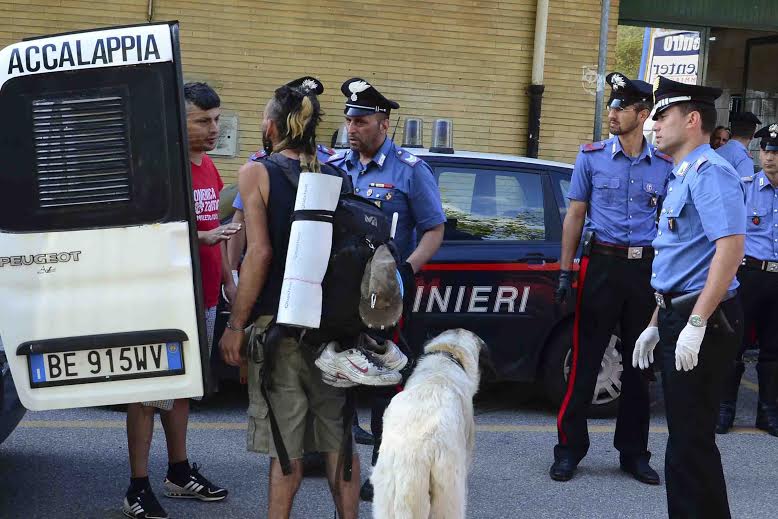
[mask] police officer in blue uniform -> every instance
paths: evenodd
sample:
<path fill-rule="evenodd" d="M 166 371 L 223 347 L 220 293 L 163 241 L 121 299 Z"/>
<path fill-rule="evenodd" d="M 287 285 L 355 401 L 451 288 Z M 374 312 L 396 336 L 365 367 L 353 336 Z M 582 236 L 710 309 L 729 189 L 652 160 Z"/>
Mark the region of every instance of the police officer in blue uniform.
<path fill-rule="evenodd" d="M 594 238 L 586 237 L 579 273 L 578 297 L 573 335 L 573 360 L 566 393 L 558 415 L 558 443 L 554 449 L 554 462 L 550 470 L 550 477 L 558 482 L 571 479 L 578 464 L 588 452 L 589 442 L 586 416 L 592 399 L 602 359 L 612 333 L 620 325 L 625 363 L 621 378 L 622 386 L 614 445 L 620 453 L 620 468 L 645 484 L 659 484 L 659 476 L 649 465 L 650 454 L 648 448 L 649 408 L 648 380 L 638 369 L 631 366 L 632 347 L 653 309 L 653 294 L 649 283 L 653 250 L 650 246 L 656 232 L 656 213 L 672 165 L 669 156 L 656 152 L 643 136 L 643 124 L 650 114 L 653 103 L 651 87 L 647 82 L 630 79 L 619 73 L 611 73 L 606 78 L 612 90 L 608 105 L 609 129 L 614 138 L 582 146 L 577 158 L 568 195 L 570 203 L 563 229 L 561 267 L 557 301 L 564 302 L 571 291 L 572 263 L 578 247 L 585 221 Z"/>
<path fill-rule="evenodd" d="M 746 225 L 745 256 L 737 276 L 740 283 L 740 293 L 745 319 L 745 331 L 755 329 L 759 347 L 757 370 L 759 386 L 759 398 L 757 412 L 756 427 L 778 437 L 778 122 L 760 129 L 755 136 L 760 138 L 760 160 L 763 169 L 757 174 L 743 177 L 746 194 Z M 717 433 L 727 433 L 734 423 L 738 388 L 744 369 L 742 348 L 726 383 L 724 398 L 720 406 Z"/>
<path fill-rule="evenodd" d="M 397 146 L 388 136 L 390 111 L 399 108 L 399 104 L 384 97 L 374 86 L 360 78 L 352 78 L 343 83 L 341 90 L 346 98 L 344 111 L 350 149 L 336 154 L 327 162 L 346 171 L 352 180 L 355 193 L 373 201 L 390 217 L 395 213 L 399 214 L 395 240 L 400 259 L 399 269 L 402 275 L 406 301 L 412 300 L 415 289 L 414 275 L 435 253 L 442 243 L 445 219 L 439 191 L 431 169 L 424 161 Z M 385 390 L 373 400 L 371 427 L 374 438 L 373 466 L 376 462 L 381 441 L 383 412 L 394 393 Z M 372 486 L 368 479 L 359 493 L 364 500 L 372 500 Z"/>
<path fill-rule="evenodd" d="M 655 132 L 658 149 L 672 156 L 675 163 L 660 214 L 651 279 L 658 307 L 637 342 L 634 364 L 649 363 L 658 342 L 662 361 L 662 380 L 669 433 L 665 459 L 665 477 L 669 517 L 716 519 L 730 516 L 721 458 L 715 442 L 715 430 L 723 379 L 731 367 L 740 343 L 742 328 L 742 308 L 736 294 L 738 282 L 735 276 L 743 257 L 746 220 L 743 184 L 732 166 L 709 147 L 710 134 L 716 126 L 715 99 L 721 95 L 721 89 L 680 83 L 660 77 L 655 88 Z"/>
<path fill-rule="evenodd" d="M 736 112 L 731 114 L 730 119 L 731 129 L 731 138 L 727 143 L 716 149 L 716 152 L 726 159 L 733 167 L 737 171 L 741 177 L 751 176 L 754 172 L 754 163 L 748 148 L 753 137 L 757 126 L 762 123 L 752 112 Z"/>

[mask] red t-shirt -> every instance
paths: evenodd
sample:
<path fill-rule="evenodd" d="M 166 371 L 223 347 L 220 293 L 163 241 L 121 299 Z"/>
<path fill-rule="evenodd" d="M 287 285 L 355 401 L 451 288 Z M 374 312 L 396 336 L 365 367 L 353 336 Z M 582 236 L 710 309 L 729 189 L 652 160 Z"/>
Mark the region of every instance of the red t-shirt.
<path fill-rule="evenodd" d="M 208 231 L 219 227 L 219 194 L 224 185 L 216 168 L 209 156 L 204 154 L 200 166 L 191 162 L 192 181 L 195 211 L 198 231 Z M 221 283 L 221 244 L 211 246 L 200 243 L 199 250 L 204 303 L 206 309 L 217 305 Z"/>

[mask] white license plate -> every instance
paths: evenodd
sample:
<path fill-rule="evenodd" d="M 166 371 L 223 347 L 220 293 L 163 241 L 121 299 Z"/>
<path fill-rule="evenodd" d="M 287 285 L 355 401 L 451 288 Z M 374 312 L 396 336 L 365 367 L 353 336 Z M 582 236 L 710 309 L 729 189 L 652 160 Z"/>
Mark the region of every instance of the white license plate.
<path fill-rule="evenodd" d="M 29 356 L 31 387 L 39 387 L 100 382 L 182 374 L 184 370 L 183 356 L 180 342 L 164 343 L 51 353 L 33 354 Z"/>

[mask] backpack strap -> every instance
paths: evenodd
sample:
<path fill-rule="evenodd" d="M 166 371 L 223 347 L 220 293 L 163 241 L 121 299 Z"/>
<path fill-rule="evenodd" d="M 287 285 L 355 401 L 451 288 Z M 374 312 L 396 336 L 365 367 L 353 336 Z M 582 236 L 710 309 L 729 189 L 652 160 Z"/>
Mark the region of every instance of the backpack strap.
<path fill-rule="evenodd" d="M 352 426 L 356 413 L 356 409 L 355 388 L 345 388 L 345 400 L 342 413 L 343 433 L 343 437 L 339 457 L 338 466 L 343 466 L 343 481 L 351 481 L 352 477 L 353 446 L 352 435 Z"/>
<path fill-rule="evenodd" d="M 269 397 L 269 391 L 271 387 L 271 373 L 273 369 L 277 348 L 280 343 L 286 336 L 287 329 L 275 322 L 275 317 L 273 317 L 265 333 L 262 343 L 264 362 L 260 375 L 260 390 L 268 409 L 268 416 L 270 421 L 271 433 L 283 474 L 289 476 L 292 472 L 290 460 Z"/>
<path fill-rule="evenodd" d="M 321 172 L 327 174 L 340 177 L 343 182 L 341 189 L 341 194 L 352 193 L 354 192 L 353 182 L 352 184 L 351 178 L 347 172 L 330 164 L 321 164 Z"/>

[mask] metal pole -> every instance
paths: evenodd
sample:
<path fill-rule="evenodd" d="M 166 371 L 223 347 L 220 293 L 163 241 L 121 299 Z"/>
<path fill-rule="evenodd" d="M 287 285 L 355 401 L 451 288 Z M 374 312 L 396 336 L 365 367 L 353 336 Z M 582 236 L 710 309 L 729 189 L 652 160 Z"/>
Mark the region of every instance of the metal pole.
<path fill-rule="evenodd" d="M 527 142 L 527 157 L 537 158 L 539 150 L 540 128 L 541 111 L 544 88 L 544 66 L 549 5 L 549 0 L 538 0 L 536 10 L 536 22 L 533 55 L 532 82 L 527 91 L 530 97 Z"/>
<path fill-rule="evenodd" d="M 601 141 L 602 121 L 604 98 L 605 78 L 607 53 L 608 35 L 610 8 L 610 0 L 602 0 L 599 46 L 596 98 L 594 119 L 593 132 L 593 141 Z"/>

